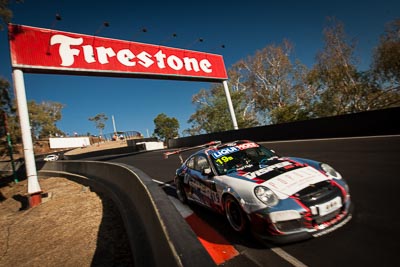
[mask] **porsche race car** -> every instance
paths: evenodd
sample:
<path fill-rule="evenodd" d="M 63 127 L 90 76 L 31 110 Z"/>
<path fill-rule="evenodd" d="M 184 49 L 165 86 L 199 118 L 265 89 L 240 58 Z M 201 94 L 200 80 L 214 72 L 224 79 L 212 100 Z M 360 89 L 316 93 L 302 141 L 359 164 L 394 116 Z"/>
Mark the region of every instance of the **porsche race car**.
<path fill-rule="evenodd" d="M 281 157 L 273 151 L 255 142 L 243 140 L 222 144 L 218 141 L 213 141 L 207 144 L 201 149 L 187 158 L 176 171 L 175 182 L 177 195 L 181 202 L 185 203 L 189 201 L 198 203 L 220 213 L 224 214 L 231 227 L 238 232 L 244 232 L 250 229 L 257 237 L 279 243 L 284 243 L 303 240 L 329 233 L 348 222 L 351 218 L 351 200 L 348 185 L 339 173 L 327 164 L 312 160 L 292 157 Z M 179 154 L 181 150 L 166 153 L 164 155 Z"/>

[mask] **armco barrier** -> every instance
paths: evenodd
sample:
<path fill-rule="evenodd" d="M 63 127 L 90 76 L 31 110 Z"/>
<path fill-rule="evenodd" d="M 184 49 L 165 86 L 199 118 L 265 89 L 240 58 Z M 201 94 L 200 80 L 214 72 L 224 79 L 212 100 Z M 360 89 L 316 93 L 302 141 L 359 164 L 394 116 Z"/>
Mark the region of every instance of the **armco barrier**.
<path fill-rule="evenodd" d="M 188 147 L 203 144 L 215 140 L 226 142 L 243 139 L 247 139 L 255 141 L 299 140 L 302 139 L 325 138 L 351 137 L 358 136 L 389 135 L 400 134 L 400 125 L 397 121 L 400 115 L 400 107 L 364 112 L 338 116 L 322 118 L 304 121 L 264 126 L 199 135 L 168 140 L 168 148 Z"/>
<path fill-rule="evenodd" d="M 192 266 L 197 267 L 215 266 L 215 264 L 198 240 L 196 236 L 188 225 L 159 186 L 147 175 L 140 170 L 130 165 L 89 161 L 57 161 L 45 163 L 39 171 L 39 176 L 62 176 L 92 186 L 108 194 L 119 208 L 130 242 L 135 266 Z"/>

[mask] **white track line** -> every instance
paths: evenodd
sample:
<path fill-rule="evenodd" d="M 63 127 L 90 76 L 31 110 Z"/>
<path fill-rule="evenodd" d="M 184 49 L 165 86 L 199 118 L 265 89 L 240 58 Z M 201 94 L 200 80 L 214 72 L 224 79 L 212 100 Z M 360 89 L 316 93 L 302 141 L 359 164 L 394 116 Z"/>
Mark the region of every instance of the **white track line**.
<path fill-rule="evenodd" d="M 273 252 L 291 264 L 296 267 L 307 267 L 307 265 L 306 265 L 300 261 L 296 258 L 289 254 L 287 252 L 280 248 L 276 247 L 272 248 L 270 248 L 272 252 Z"/>

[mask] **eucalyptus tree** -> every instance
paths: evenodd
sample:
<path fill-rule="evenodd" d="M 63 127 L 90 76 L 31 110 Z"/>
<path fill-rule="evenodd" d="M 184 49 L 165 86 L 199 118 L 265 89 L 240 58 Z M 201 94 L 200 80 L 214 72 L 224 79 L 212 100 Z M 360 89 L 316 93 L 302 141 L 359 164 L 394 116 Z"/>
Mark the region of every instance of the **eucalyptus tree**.
<path fill-rule="evenodd" d="M 62 119 L 62 110 L 64 107 L 64 105 L 60 103 L 51 101 L 44 101 L 40 103 L 30 100 L 28 103 L 28 108 L 31 130 L 32 128 L 32 133 L 35 139 L 42 139 L 65 134 L 57 127 L 57 122 Z"/>
<path fill-rule="evenodd" d="M 241 70 L 243 76 L 246 77 L 246 89 L 249 101 L 251 100 L 258 118 L 261 124 L 277 123 L 294 121 L 308 118 L 309 108 L 307 107 L 315 96 L 315 91 L 310 89 L 304 84 L 306 75 L 308 70 L 299 60 L 291 61 L 292 56 L 293 46 L 288 40 L 284 40 L 281 45 L 269 45 L 256 52 L 254 56 L 248 58 L 237 63 Z"/>
<path fill-rule="evenodd" d="M 396 106 L 400 106 L 400 18 L 387 24 L 384 34 L 381 36 L 380 41 L 374 52 L 373 58 L 372 69 L 371 71 L 373 75 L 376 89 L 369 99 L 369 105 L 373 108 L 380 108 Z"/>
<path fill-rule="evenodd" d="M 328 24 L 324 29 L 324 45 L 323 50 L 317 53 L 316 62 L 309 75 L 309 82 L 320 89 L 320 102 L 316 111 L 319 117 L 326 116 L 343 114 L 361 111 L 364 109 L 361 103 L 362 96 L 368 93 L 368 84 L 362 74 L 357 69 L 358 59 L 355 55 L 355 51 L 357 43 L 355 39 L 350 39 L 345 32 L 344 26 L 342 22 L 338 21 L 334 18 L 328 18 Z"/>
<path fill-rule="evenodd" d="M 92 117 L 89 117 L 88 119 L 89 121 L 93 121 L 95 124 L 96 129 L 98 129 L 101 137 L 103 135 L 103 131 L 106 125 L 105 123 L 108 119 L 108 118 L 104 113 L 100 113 Z"/>
<path fill-rule="evenodd" d="M 190 135 L 225 131 L 233 129 L 233 124 L 230 113 L 224 89 L 222 84 L 213 84 L 210 90 L 202 89 L 198 93 L 192 97 L 192 103 L 196 105 L 196 110 L 194 114 L 193 113 L 187 122 L 191 124 L 191 128 L 185 130 L 184 133 Z M 228 85 L 233 106 L 239 128 L 246 128 L 258 125 L 256 118 L 251 106 L 247 100 L 246 91 L 240 88 L 239 76 L 235 76 L 231 71 L 231 78 Z"/>
<path fill-rule="evenodd" d="M 179 136 L 178 132 L 179 128 L 179 123 L 177 119 L 173 117 L 168 117 L 166 114 L 162 113 L 157 115 L 157 116 L 154 120 L 155 128 L 154 133 L 153 135 L 163 140 L 175 138 Z"/>

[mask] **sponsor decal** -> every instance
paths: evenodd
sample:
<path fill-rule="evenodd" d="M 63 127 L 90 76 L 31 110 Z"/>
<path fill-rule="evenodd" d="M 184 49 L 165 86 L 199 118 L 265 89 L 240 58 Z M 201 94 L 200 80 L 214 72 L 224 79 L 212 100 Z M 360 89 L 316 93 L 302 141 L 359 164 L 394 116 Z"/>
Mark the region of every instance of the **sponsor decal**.
<path fill-rule="evenodd" d="M 32 72 L 44 73 L 73 71 L 86 72 L 105 72 L 112 76 L 121 76 L 121 73 L 132 76 L 156 75 L 167 76 L 171 78 L 186 77 L 199 80 L 227 80 L 227 75 L 222 56 L 213 54 L 155 45 L 106 38 L 39 28 L 21 25 L 9 24 L 11 61 L 13 66 Z"/>
<path fill-rule="evenodd" d="M 309 186 L 329 179 L 314 168 L 308 166 L 283 173 L 263 183 L 265 185 L 272 190 L 281 198 L 286 198 L 303 189 Z"/>
<path fill-rule="evenodd" d="M 241 150 L 245 150 L 246 149 L 259 147 L 259 145 L 255 143 L 242 143 L 244 144 L 239 144 L 235 146 Z"/>
<path fill-rule="evenodd" d="M 210 200 L 215 203 L 218 203 L 219 201 L 218 195 L 217 192 L 208 186 L 194 179 L 190 179 L 189 182 L 189 184 L 193 191 L 198 192 L 198 196 L 204 204 L 205 203 L 207 203 L 209 199 Z M 206 199 L 202 198 L 204 197 L 208 198 Z"/>
<path fill-rule="evenodd" d="M 247 173 L 244 175 L 243 176 L 249 179 L 253 179 L 257 177 L 260 177 L 266 174 L 274 171 L 280 168 L 283 168 L 287 166 L 292 165 L 292 163 L 288 161 L 284 161 L 279 163 L 260 169 L 256 171 Z"/>
<path fill-rule="evenodd" d="M 235 147 L 226 147 L 228 148 L 224 148 L 215 152 L 211 153 L 211 156 L 216 159 L 220 158 L 220 157 L 228 155 L 235 152 L 239 151 L 239 148 Z"/>
<path fill-rule="evenodd" d="M 222 157 L 215 160 L 216 163 L 220 165 L 224 165 L 223 164 L 228 162 L 234 159 L 232 158 L 234 157 L 228 156 L 222 156 Z"/>

